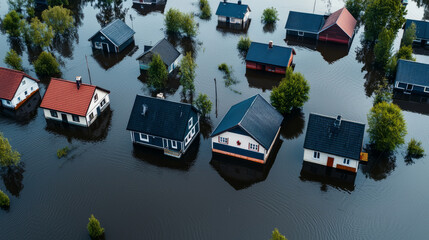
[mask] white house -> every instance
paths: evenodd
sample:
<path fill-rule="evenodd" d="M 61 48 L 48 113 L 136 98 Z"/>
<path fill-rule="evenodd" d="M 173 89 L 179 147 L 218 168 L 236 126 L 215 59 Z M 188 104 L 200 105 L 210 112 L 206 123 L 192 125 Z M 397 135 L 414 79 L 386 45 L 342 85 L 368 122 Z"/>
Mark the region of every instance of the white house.
<path fill-rule="evenodd" d="M 216 12 L 216 14 L 218 17 L 218 22 L 220 23 L 236 25 L 240 25 L 244 28 L 247 24 L 249 17 L 251 11 L 248 5 L 244 4 L 242 4 L 241 0 L 238 1 L 238 3 L 230 3 L 225 0 L 222 2 L 220 2 Z"/>
<path fill-rule="evenodd" d="M 0 107 L 3 107 L 13 109 L 17 109 L 27 100 L 37 92 L 39 91 L 38 82 L 40 81 L 31 77 L 24 72 L 0 67 Z"/>
<path fill-rule="evenodd" d="M 324 116 L 316 114 L 310 114 L 304 145 L 304 161 L 321 165 L 353 172 L 357 172 L 360 161 L 367 161 L 367 154 L 362 152 L 363 140 L 365 128 L 365 124 L 344 120 L 339 115 L 337 118 L 333 117 Z"/>
<path fill-rule="evenodd" d="M 211 135 L 212 141 L 212 152 L 231 156 L 255 162 L 264 164 L 266 161 L 278 136 L 283 118 L 263 97 L 258 94 L 252 97 L 234 105 L 230 109 Z"/>
<path fill-rule="evenodd" d="M 61 121 L 67 123 L 85 127 L 90 126 L 110 104 L 109 91 L 93 85 L 83 84 L 80 77 L 76 77 L 76 82 L 69 81 L 61 79 L 52 78 L 44 96 L 40 107 L 44 109 L 44 115 L 46 119 Z"/>

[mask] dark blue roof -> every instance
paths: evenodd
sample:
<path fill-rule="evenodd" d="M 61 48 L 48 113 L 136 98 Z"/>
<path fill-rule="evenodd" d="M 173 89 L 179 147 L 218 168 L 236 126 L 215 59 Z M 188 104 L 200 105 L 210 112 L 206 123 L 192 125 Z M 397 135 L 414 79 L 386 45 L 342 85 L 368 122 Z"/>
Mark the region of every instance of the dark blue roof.
<path fill-rule="evenodd" d="M 261 95 L 258 94 L 232 106 L 228 112 L 211 135 L 212 137 L 218 135 L 235 127 L 238 126 L 247 133 L 266 149 L 269 149 L 272 143 L 275 139 L 276 135 L 283 120 L 283 116 L 276 111 Z"/>
<path fill-rule="evenodd" d="M 143 133 L 151 135 L 180 141 L 184 141 L 188 121 L 192 111 L 198 112 L 198 110 L 189 104 L 174 102 L 162 99 L 137 95 L 134 104 L 127 127 L 127 130 Z M 144 115 L 142 114 L 144 105 L 146 107 L 146 111 Z"/>
<path fill-rule="evenodd" d="M 399 59 L 397 66 L 397 70 L 395 82 L 409 83 L 410 84 L 425 86 L 429 86 L 429 64 L 427 64 L 406 60 Z"/>
<path fill-rule="evenodd" d="M 252 42 L 249 49 L 246 57 L 246 61 L 258 62 L 259 63 L 269 64 L 281 67 L 288 67 L 290 58 L 292 54 L 295 54 L 295 52 L 292 48 L 273 45 L 270 49 L 269 46 L 270 45 L 256 42 Z"/>
<path fill-rule="evenodd" d="M 250 12 L 250 8 L 245 4 L 241 4 L 225 2 L 220 2 L 216 12 L 216 15 L 230 17 L 241 19 L 243 19 L 249 8 L 249 10 Z"/>
<path fill-rule="evenodd" d="M 120 19 L 116 19 L 107 25 L 99 31 L 100 32 L 108 38 L 111 42 L 117 46 L 120 46 L 133 36 L 135 34 L 134 30 L 133 30 L 121 20 Z M 98 32 L 97 33 L 92 36 L 89 40 L 91 40 Z"/>
<path fill-rule="evenodd" d="M 341 157 L 359 160 L 362 147 L 365 128 L 365 124 L 344 120 L 342 119 L 338 129 L 334 125 L 336 118 L 311 113 L 309 118 L 304 145 L 304 148 L 325 153 L 336 155 Z"/>
<path fill-rule="evenodd" d="M 137 60 L 141 60 L 145 62 L 151 62 L 153 54 L 159 54 L 163 62 L 168 66 L 170 66 L 180 55 L 180 53 L 167 39 L 163 38 L 154 46 L 149 49 L 145 49 L 144 53 L 140 55 L 137 59 Z"/>
<path fill-rule="evenodd" d="M 287 22 L 285 26 L 286 29 L 313 33 L 317 34 L 321 28 L 324 24 L 325 20 L 323 15 L 322 15 L 307 13 L 300 12 L 290 11 L 288 17 Z"/>
<path fill-rule="evenodd" d="M 413 22 L 415 23 L 416 27 L 416 37 L 420 39 L 425 39 L 429 40 L 429 22 L 418 20 L 407 19 L 404 29 L 406 30 L 411 24 Z"/>

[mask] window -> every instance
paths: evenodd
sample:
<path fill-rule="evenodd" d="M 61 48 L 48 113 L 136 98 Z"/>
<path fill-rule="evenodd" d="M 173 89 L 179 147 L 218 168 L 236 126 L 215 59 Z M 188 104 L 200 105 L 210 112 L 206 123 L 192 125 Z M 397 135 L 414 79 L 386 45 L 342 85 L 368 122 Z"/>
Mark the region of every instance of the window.
<path fill-rule="evenodd" d="M 98 94 L 95 94 L 94 98 L 94 102 L 96 102 L 98 99 Z"/>
<path fill-rule="evenodd" d="M 413 90 L 413 85 L 411 84 L 407 84 L 406 90 L 411 91 Z"/>
<path fill-rule="evenodd" d="M 424 93 L 425 92 L 429 93 L 429 87 L 425 87 L 424 89 Z"/>
<path fill-rule="evenodd" d="M 300 31 L 298 31 L 298 36 L 304 36 L 304 32 Z"/>
<path fill-rule="evenodd" d="M 171 143 L 171 147 L 175 149 L 177 149 L 177 141 L 173 141 L 172 139 Z"/>
<path fill-rule="evenodd" d="M 16 98 L 19 100 L 17 101 L 21 101 L 21 98 L 20 97 Z"/>
<path fill-rule="evenodd" d="M 249 143 L 249 148 L 250 150 L 259 151 L 259 145 L 255 144 Z"/>
<path fill-rule="evenodd" d="M 28 95 L 28 93 L 29 92 L 25 91 L 25 95 Z"/>
<path fill-rule="evenodd" d="M 191 129 L 191 136 L 192 138 L 195 134 L 195 127 Z"/>
<path fill-rule="evenodd" d="M 188 122 L 188 129 L 190 129 L 192 127 L 193 123 L 193 118 L 190 118 Z"/>
<path fill-rule="evenodd" d="M 50 112 L 51 116 L 57 118 L 58 117 L 58 113 L 55 111 L 51 110 Z"/>
<path fill-rule="evenodd" d="M 221 143 L 228 144 L 228 138 L 222 137 L 219 136 L 219 143 Z"/>
<path fill-rule="evenodd" d="M 140 133 L 139 136 L 140 134 L 140 140 L 145 142 L 149 142 L 149 136 L 145 134 Z"/>
<path fill-rule="evenodd" d="M 10 106 L 11 103 L 8 99 L 7 104 L 9 104 Z"/>
<path fill-rule="evenodd" d="M 33 91 L 33 87 L 31 87 L 31 91 Z"/>
<path fill-rule="evenodd" d="M 350 160 L 345 158 L 343 161 L 344 164 L 349 164 L 350 162 Z"/>
<path fill-rule="evenodd" d="M 320 159 L 320 152 L 316 152 L 315 150 L 313 157 L 316 159 Z"/>
<path fill-rule="evenodd" d="M 95 48 L 100 49 L 102 48 L 102 44 L 99 42 L 95 42 L 94 45 L 95 43 Z"/>
<path fill-rule="evenodd" d="M 75 115 L 72 115 L 72 117 L 73 121 L 78 122 L 80 122 L 79 116 Z"/>
<path fill-rule="evenodd" d="M 185 138 L 185 145 L 187 145 L 190 141 L 191 140 L 190 133 L 188 133 L 188 134 Z"/>
<path fill-rule="evenodd" d="M 25 85 L 26 83 L 26 81 L 24 79 L 22 82 L 22 85 Z"/>
<path fill-rule="evenodd" d="M 100 104 L 100 107 L 103 107 L 105 105 L 106 101 L 104 98 Z"/>
<path fill-rule="evenodd" d="M 92 112 L 89 116 L 89 120 L 91 121 L 94 117 L 94 114 Z"/>

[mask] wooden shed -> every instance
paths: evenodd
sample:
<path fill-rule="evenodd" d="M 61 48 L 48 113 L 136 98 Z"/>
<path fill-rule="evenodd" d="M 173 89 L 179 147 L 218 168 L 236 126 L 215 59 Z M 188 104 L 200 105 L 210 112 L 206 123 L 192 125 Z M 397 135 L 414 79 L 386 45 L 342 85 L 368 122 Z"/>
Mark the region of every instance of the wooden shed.
<path fill-rule="evenodd" d="M 273 45 L 273 41 L 270 41 L 269 44 L 265 44 L 256 42 L 252 42 L 250 46 L 249 50 L 246 56 L 246 68 L 260 70 L 265 71 L 282 74 L 285 74 L 287 67 L 291 66 L 293 61 L 293 55 L 296 54 L 294 49 L 292 48 Z"/>
<path fill-rule="evenodd" d="M 357 21 L 356 20 L 345 7 L 333 13 L 327 18 L 323 26 L 319 32 L 319 40 L 323 41 L 327 41 L 340 43 L 345 44 L 350 44 L 354 36 Z"/>

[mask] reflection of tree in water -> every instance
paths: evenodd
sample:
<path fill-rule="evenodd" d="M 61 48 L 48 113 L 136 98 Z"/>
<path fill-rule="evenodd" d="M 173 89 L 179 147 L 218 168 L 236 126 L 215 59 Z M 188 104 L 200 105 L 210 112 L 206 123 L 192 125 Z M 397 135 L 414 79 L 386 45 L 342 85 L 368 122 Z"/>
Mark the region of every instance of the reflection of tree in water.
<path fill-rule="evenodd" d="M 69 32 L 62 35 L 56 35 L 53 40 L 52 48 L 62 57 L 71 59 L 73 57 L 74 45 L 74 41 L 78 42 L 79 37 L 78 33 L 77 28 L 75 28 Z"/>
<path fill-rule="evenodd" d="M 412 1 L 416 2 L 417 7 L 424 7 L 424 11 L 423 20 L 429 20 L 429 0 L 414 0 Z"/>
<path fill-rule="evenodd" d="M 265 24 L 263 28 L 264 33 L 273 33 L 276 29 L 276 23 L 271 23 L 269 24 Z"/>
<path fill-rule="evenodd" d="M 197 55 L 197 53 L 200 48 L 202 44 L 202 42 L 197 42 L 195 39 L 186 37 L 181 37 L 180 35 L 174 34 L 167 34 L 167 39 L 175 48 L 180 47 L 182 50 L 182 55 L 186 55 L 187 51 L 191 53 L 193 59 L 195 59 Z"/>
<path fill-rule="evenodd" d="M 213 130 L 213 124 L 211 120 L 212 119 L 201 117 L 200 120 L 200 129 L 201 135 L 202 135 L 204 139 L 208 139 L 210 136 Z"/>
<path fill-rule="evenodd" d="M 124 21 L 128 10 L 128 8 L 123 8 L 123 0 L 100 0 L 93 6 L 100 9 L 100 13 L 96 14 L 96 18 L 99 23 L 102 27 L 106 26 L 109 23 L 116 19 L 120 19 Z"/>
<path fill-rule="evenodd" d="M 14 196 L 19 197 L 20 192 L 21 192 L 24 187 L 23 182 L 22 184 L 23 178 L 23 173 L 25 172 L 24 168 L 24 164 L 22 162 L 16 166 L 9 167 L 1 169 L 1 175 L 5 186 L 8 191 Z"/>
<path fill-rule="evenodd" d="M 160 91 L 149 87 L 144 87 L 143 90 L 144 91 L 149 93 L 147 94 L 153 97 L 156 97 L 157 94 L 161 92 L 165 95 L 163 96 L 173 95 L 175 94 L 180 86 L 180 83 L 179 68 L 174 69 L 168 76 L 168 81 L 166 87 Z M 147 71 L 141 71 L 141 75 L 137 78 L 143 83 L 147 85 L 148 75 L 147 76 Z"/>
<path fill-rule="evenodd" d="M 368 164 L 361 164 L 361 169 L 365 176 L 377 181 L 382 180 L 386 178 L 395 170 L 396 164 L 396 159 L 395 155 L 391 152 L 380 152 L 374 149 L 374 146 L 370 145 L 367 145 L 364 150 L 368 153 Z"/>
<path fill-rule="evenodd" d="M 284 118 L 280 132 L 281 136 L 287 139 L 294 139 L 299 137 L 303 132 L 305 125 L 305 117 L 303 112 L 299 109 L 295 110 L 294 110 Z"/>
<path fill-rule="evenodd" d="M 10 37 L 9 36 L 8 41 L 10 45 L 10 48 L 14 50 L 18 55 L 22 56 L 22 55 L 25 50 L 25 46 L 21 38 Z"/>

